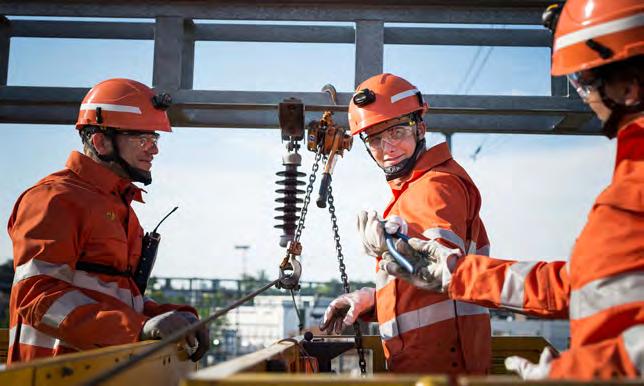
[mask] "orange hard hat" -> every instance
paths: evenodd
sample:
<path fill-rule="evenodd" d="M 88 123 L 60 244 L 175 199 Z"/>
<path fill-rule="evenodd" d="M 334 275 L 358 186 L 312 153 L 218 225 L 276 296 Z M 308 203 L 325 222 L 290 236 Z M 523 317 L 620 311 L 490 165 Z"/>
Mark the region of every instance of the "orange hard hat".
<path fill-rule="evenodd" d="M 428 104 L 423 101 L 422 95 L 416 87 L 401 77 L 387 73 L 371 77 L 360 84 L 350 102 L 348 111 L 351 134 L 356 135 L 373 126 L 406 115 L 417 112 L 422 116 L 428 109 Z"/>
<path fill-rule="evenodd" d="M 168 94 L 155 94 L 151 88 L 139 82 L 128 79 L 115 78 L 103 81 L 94 86 L 87 94 L 81 104 L 76 128 L 80 129 L 87 125 L 93 125 L 123 130 L 148 131 L 157 131 L 172 132 L 169 119 L 165 110 L 169 107 L 171 100 Z"/>
<path fill-rule="evenodd" d="M 640 0 L 567 0 L 558 18 L 554 39 L 552 61 L 552 75 L 559 76 L 590 69 L 612 62 L 624 60 L 644 53 L 644 1 Z"/>

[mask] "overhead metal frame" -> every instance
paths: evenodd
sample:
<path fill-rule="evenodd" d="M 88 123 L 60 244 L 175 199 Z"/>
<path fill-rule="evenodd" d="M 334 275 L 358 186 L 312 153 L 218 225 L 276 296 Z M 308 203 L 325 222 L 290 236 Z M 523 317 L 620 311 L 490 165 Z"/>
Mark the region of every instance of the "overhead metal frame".
<path fill-rule="evenodd" d="M 328 95 L 318 92 L 260 92 L 193 90 L 195 41 L 283 42 L 300 43 L 346 43 L 355 45 L 355 84 L 383 70 L 384 44 L 540 47 L 550 47 L 552 39 L 548 31 L 541 29 L 430 28 L 385 26 L 385 23 L 539 24 L 541 12 L 552 0 L 408 0 L 390 1 L 368 0 L 360 2 L 335 0 L 250 2 L 234 0 L 222 1 L 183 1 L 59 0 L 43 1 L 22 0 L 0 2 L 0 15 L 124 18 L 150 18 L 155 22 L 113 22 L 18 20 L 0 19 L 0 123 L 73 123 L 86 88 L 6 86 L 10 37 L 34 37 L 154 40 L 153 86 L 173 94 L 174 104 L 170 111 L 173 126 L 240 128 L 278 128 L 277 105 L 286 97 L 300 98 L 306 106 L 307 119 L 317 118 L 324 109 L 345 110 L 351 95 L 344 93 L 339 94 L 339 106 L 329 106 Z M 569 88 L 564 78 L 551 78 L 551 96 L 425 95 L 431 106 L 429 122 L 431 130 L 443 132 L 562 134 L 600 134 L 599 126 L 590 112 Z M 200 23 L 205 19 L 232 20 L 319 21 L 354 22 L 353 26 Z M 345 114 L 338 114 L 337 121 L 346 125 Z"/>

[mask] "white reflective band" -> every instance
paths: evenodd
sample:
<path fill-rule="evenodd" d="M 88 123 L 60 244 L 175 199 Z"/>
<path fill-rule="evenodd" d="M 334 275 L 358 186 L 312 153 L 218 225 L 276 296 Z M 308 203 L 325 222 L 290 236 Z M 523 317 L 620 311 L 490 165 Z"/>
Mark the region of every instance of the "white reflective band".
<path fill-rule="evenodd" d="M 508 267 L 506 271 L 500 299 L 502 306 L 515 309 L 523 309 L 524 303 L 524 290 L 526 278 L 537 262 L 516 262 Z"/>
<path fill-rule="evenodd" d="M 401 334 L 446 320 L 450 319 L 455 317 L 453 300 L 445 300 L 416 310 L 404 313 L 391 320 L 379 325 L 381 339 L 388 340 Z M 456 308 L 459 316 L 483 315 L 489 314 L 488 309 L 473 304 L 456 302 Z"/>
<path fill-rule="evenodd" d="M 40 331 L 31 326 L 23 324 L 20 327 L 20 336 L 17 341 L 21 344 L 36 346 L 44 348 L 55 349 L 63 343 L 59 339 L 55 338 Z M 16 330 L 15 326 L 12 330 Z M 10 346 L 14 343 L 10 342 Z"/>
<path fill-rule="evenodd" d="M 17 329 L 17 327 L 14 327 L 9 330 L 8 343 L 8 347 L 12 347 L 15 340 L 15 336 Z"/>
<path fill-rule="evenodd" d="M 131 106 L 110 104 L 92 103 L 81 104 L 80 110 L 94 110 L 100 107 L 104 111 L 124 112 L 126 113 L 141 114 L 140 108 L 136 106 Z"/>
<path fill-rule="evenodd" d="M 555 42 L 554 47 L 554 51 L 582 42 L 602 36 L 625 30 L 644 26 L 644 13 L 640 13 L 635 15 L 615 20 L 584 29 L 561 36 Z"/>
<path fill-rule="evenodd" d="M 490 256 L 490 245 L 486 245 L 478 249 L 476 253 L 478 255 L 486 256 Z"/>
<path fill-rule="evenodd" d="M 619 306 L 630 303 L 644 302 L 644 272 L 631 272 L 596 280 L 589 283 L 579 289 L 571 291 L 570 307 L 569 312 L 571 320 L 586 318 L 610 308 Z"/>
<path fill-rule="evenodd" d="M 73 271 L 67 264 L 56 264 L 37 259 L 32 259 L 16 268 L 13 283 L 13 285 L 21 281 L 34 276 L 43 275 L 64 281 L 68 283 L 72 281 Z"/>
<path fill-rule="evenodd" d="M 430 228 L 425 230 L 422 234 L 430 240 L 434 240 L 440 238 L 446 240 L 459 247 L 463 251 L 465 251 L 465 244 L 461 237 L 452 231 L 447 229 L 441 228 Z"/>
<path fill-rule="evenodd" d="M 644 325 L 640 324 L 631 327 L 624 331 L 622 335 L 625 347 L 631 361 L 639 372 L 641 376 L 644 376 Z"/>
<path fill-rule="evenodd" d="M 392 96 L 391 99 L 391 103 L 395 103 L 402 99 L 412 96 L 414 96 L 418 93 L 418 89 L 411 89 L 399 93 Z"/>
<path fill-rule="evenodd" d="M 84 271 L 77 270 L 74 275 L 72 284 L 77 287 L 97 291 L 109 296 L 116 298 L 132 308 L 137 312 L 141 313 L 143 310 L 143 302 L 141 297 L 137 300 L 129 289 L 119 287 L 117 282 L 104 282 L 97 277 L 90 274 Z"/>
<path fill-rule="evenodd" d="M 466 254 L 476 254 L 477 250 L 477 245 L 475 241 L 474 240 L 470 240 L 468 244 L 468 246 Z"/>
<path fill-rule="evenodd" d="M 40 321 L 44 324 L 54 328 L 59 328 L 63 320 L 72 312 L 79 307 L 85 305 L 97 303 L 95 300 L 78 291 L 74 290 L 66 293 L 61 296 L 55 301 L 51 305 Z"/>

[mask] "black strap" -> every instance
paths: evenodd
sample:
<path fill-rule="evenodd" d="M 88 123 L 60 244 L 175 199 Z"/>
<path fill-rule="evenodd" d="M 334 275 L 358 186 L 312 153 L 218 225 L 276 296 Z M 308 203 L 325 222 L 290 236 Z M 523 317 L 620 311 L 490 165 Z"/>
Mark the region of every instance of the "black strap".
<path fill-rule="evenodd" d="M 76 262 L 76 269 L 84 271 L 93 273 L 97 273 L 115 276 L 132 277 L 132 273 L 128 270 L 124 271 L 120 271 L 115 268 L 111 266 L 101 264 L 85 262 Z"/>

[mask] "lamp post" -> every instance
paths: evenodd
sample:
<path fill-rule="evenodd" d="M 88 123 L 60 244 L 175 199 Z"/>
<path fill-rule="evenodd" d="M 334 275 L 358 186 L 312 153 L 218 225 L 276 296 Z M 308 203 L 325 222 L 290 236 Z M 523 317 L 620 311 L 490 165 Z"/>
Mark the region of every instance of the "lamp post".
<path fill-rule="evenodd" d="M 250 248 L 250 245 L 235 245 L 234 248 L 241 251 L 242 265 L 242 277 L 245 277 L 247 273 L 246 267 L 247 253 Z"/>

